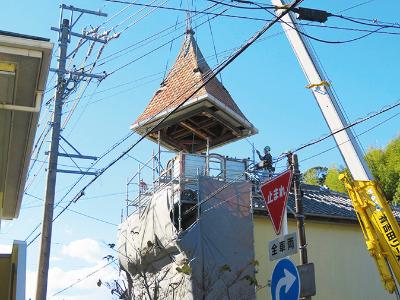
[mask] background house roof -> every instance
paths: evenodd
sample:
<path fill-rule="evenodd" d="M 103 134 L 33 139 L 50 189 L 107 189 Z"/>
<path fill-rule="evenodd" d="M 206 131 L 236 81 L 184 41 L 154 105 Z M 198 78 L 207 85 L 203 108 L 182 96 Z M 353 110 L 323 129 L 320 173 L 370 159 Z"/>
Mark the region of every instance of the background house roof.
<path fill-rule="evenodd" d="M 315 217 L 323 219 L 341 219 L 343 220 L 358 221 L 350 199 L 346 194 L 336 192 L 319 186 L 315 186 L 306 184 L 302 184 L 304 215 L 311 217 Z M 263 199 L 256 199 L 254 202 L 254 207 L 255 213 L 260 213 L 264 214 L 267 213 Z M 294 194 L 291 192 L 289 196 L 288 203 L 289 207 L 295 212 L 295 207 Z M 394 215 L 399 222 L 400 220 L 400 212 L 398 208 L 392 208 Z M 293 215 L 293 213 L 288 209 L 288 216 Z"/>

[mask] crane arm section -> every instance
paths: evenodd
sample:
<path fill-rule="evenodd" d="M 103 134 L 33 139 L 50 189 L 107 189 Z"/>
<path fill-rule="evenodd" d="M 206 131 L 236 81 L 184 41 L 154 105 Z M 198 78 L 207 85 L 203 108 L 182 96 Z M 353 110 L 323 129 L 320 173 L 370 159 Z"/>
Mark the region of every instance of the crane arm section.
<path fill-rule="evenodd" d="M 382 191 L 375 181 L 360 181 L 352 180 L 351 177 L 345 174 L 341 174 L 340 177 L 349 193 L 355 211 L 363 232 L 368 251 L 375 260 L 383 283 L 386 289 L 391 293 L 395 292 L 396 284 L 391 274 L 394 274 L 398 283 L 400 280 L 400 233 L 398 224 L 388 204 Z M 387 266 L 390 265 L 391 269 Z"/>
<path fill-rule="evenodd" d="M 395 291 L 400 279 L 400 228 L 383 193 L 375 181 L 369 170 L 359 146 L 351 130 L 347 127 L 347 123 L 329 84 L 310 49 L 309 40 L 298 32 L 303 32 L 302 27 L 296 22 L 295 15 L 291 12 L 282 17 L 281 24 L 288 39 L 306 76 L 308 83 L 307 87 L 312 91 L 326 122 L 332 133 L 337 132 L 333 136 L 343 158 L 352 176 L 342 174 L 341 178 L 349 194 L 363 233 L 368 250 L 376 263 L 385 289 L 391 293 Z M 285 3 L 281 0 L 271 0 L 276 7 L 284 7 Z M 279 8 L 276 13 L 280 15 Z"/>
<path fill-rule="evenodd" d="M 281 24 L 288 39 L 308 80 L 308 86 L 312 92 L 331 132 L 335 132 L 341 130 L 334 135 L 335 142 L 339 148 L 343 158 L 351 173 L 354 179 L 359 180 L 372 180 L 373 178 L 364 159 L 360 148 L 350 128 L 343 130 L 348 124 L 335 98 L 330 86 L 324 77 L 316 60 L 309 49 L 308 40 L 297 32 L 303 30 L 300 25 L 296 23 L 294 15 L 291 12 L 282 17 Z M 280 0 L 272 0 L 273 4 L 278 7 L 283 7 L 284 3 Z M 279 14 L 279 10 L 276 12 Z"/>

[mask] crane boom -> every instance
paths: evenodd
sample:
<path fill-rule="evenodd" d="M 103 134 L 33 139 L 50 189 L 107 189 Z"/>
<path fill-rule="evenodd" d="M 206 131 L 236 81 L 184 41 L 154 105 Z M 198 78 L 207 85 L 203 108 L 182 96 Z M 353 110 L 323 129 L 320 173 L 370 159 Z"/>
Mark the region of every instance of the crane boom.
<path fill-rule="evenodd" d="M 310 48 L 309 40 L 298 32 L 304 32 L 301 25 L 297 23 L 294 14 L 291 12 L 282 17 L 281 24 L 308 81 L 308 88 L 312 91 L 326 122 L 332 133 L 337 132 L 333 136 L 343 158 L 349 170 L 351 177 L 344 174 L 340 176 L 347 189 L 362 230 L 368 250 L 375 261 L 385 289 L 392 293 L 397 290 L 397 286 L 400 281 L 400 228 L 382 191 L 374 180 L 358 144 L 348 124 L 331 88 Z M 280 8 L 285 9 L 287 5 L 281 0 L 272 0 L 273 5 L 277 8 L 276 14 L 280 14 Z"/>

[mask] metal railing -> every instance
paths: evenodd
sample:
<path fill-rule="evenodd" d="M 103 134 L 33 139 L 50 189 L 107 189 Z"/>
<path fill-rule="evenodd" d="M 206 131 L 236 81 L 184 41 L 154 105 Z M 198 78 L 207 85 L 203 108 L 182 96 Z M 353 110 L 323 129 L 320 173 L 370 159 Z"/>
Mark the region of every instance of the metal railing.
<path fill-rule="evenodd" d="M 181 205 L 183 192 L 185 196 L 192 194 L 191 198 L 184 197 L 184 201 L 193 201 L 189 200 L 198 193 L 198 176 L 208 176 L 221 181 L 228 181 L 233 180 L 245 172 L 248 163 L 248 159 L 238 159 L 220 155 L 215 153 L 209 154 L 175 153 L 168 151 L 160 151 L 154 154 L 143 164 L 139 163 L 138 169 L 132 176 L 127 179 L 126 192 L 126 217 L 134 213 L 141 213 L 147 205 L 154 193 L 161 189 L 164 189 L 170 186 L 174 204 L 178 203 Z M 132 199 L 130 195 L 132 193 L 131 186 L 138 188 L 135 190 L 136 194 Z M 170 157 L 173 153 L 175 157 L 164 160 L 167 164 L 162 164 L 163 156 Z"/>

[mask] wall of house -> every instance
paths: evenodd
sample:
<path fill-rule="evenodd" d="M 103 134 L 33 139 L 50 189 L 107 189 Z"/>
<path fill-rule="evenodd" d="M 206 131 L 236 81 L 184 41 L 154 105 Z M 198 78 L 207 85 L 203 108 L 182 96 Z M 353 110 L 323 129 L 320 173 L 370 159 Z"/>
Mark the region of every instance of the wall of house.
<path fill-rule="evenodd" d="M 10 283 L 11 275 L 10 277 L 11 271 L 11 254 L 0 254 L 0 299 L 10 299 L 9 292 L 10 294 Z"/>
<path fill-rule="evenodd" d="M 369 300 L 384 299 L 395 299 L 394 295 L 388 294 L 384 289 L 374 262 L 367 251 L 359 224 L 348 224 L 306 220 L 306 232 L 309 262 L 313 262 L 315 266 L 317 294 L 312 300 L 355 299 Z M 269 261 L 268 248 L 268 241 L 276 238 L 272 225 L 268 216 L 254 215 L 254 224 L 255 257 L 259 262 L 257 278 L 259 285 L 265 286 L 257 291 L 257 299 L 271 299 L 270 287 L 266 286 L 271 276 L 275 262 Z M 297 231 L 295 221 L 289 219 L 289 233 Z M 291 257 L 298 265 L 299 261 L 298 254 Z"/>

